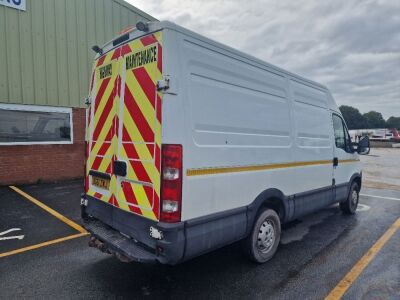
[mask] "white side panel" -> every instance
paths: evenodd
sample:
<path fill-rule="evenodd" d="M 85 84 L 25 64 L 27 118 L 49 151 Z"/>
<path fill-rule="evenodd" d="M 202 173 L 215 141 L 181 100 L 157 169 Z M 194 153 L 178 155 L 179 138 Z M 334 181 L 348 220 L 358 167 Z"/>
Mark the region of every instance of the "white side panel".
<path fill-rule="evenodd" d="M 333 156 L 329 114 L 327 109 L 326 94 L 319 89 L 313 89 L 308 86 L 291 86 L 287 76 L 261 65 L 252 64 L 216 46 L 180 33 L 174 33 L 174 44 L 163 48 L 180 67 L 169 74 L 176 79 L 177 95 L 165 95 L 163 103 L 163 143 L 182 143 L 184 152 L 184 173 L 189 169 L 197 169 L 295 163 L 301 161 L 331 161 Z M 289 195 L 332 185 L 332 164 L 266 170 L 183 177 L 183 192 L 182 219 L 186 220 L 250 204 L 261 192 L 269 188 L 276 188 Z"/>
<path fill-rule="evenodd" d="M 289 107 L 286 99 L 266 93 L 253 90 L 243 86 L 238 86 L 228 82 L 224 82 L 211 77 L 206 77 L 207 69 L 197 68 L 191 74 L 189 92 L 192 107 L 191 111 L 193 124 L 193 136 L 195 143 L 199 146 L 231 147 L 240 146 L 277 147 L 290 146 L 290 120 Z"/>
<path fill-rule="evenodd" d="M 332 183 L 333 169 L 332 127 L 330 113 L 326 106 L 326 94 L 318 90 L 295 81 L 291 80 L 290 83 L 293 93 L 293 122 L 296 142 L 295 149 L 295 155 L 296 161 L 325 161 L 328 163 L 319 164 L 313 167 L 312 172 L 305 172 L 296 179 L 302 181 L 302 187 L 305 191 L 314 190 L 318 188 L 330 186 Z M 299 168 L 304 170 L 304 167 Z"/>
<path fill-rule="evenodd" d="M 321 91 L 320 89 L 301 83 L 295 80 L 291 80 L 290 83 L 292 85 L 293 89 L 294 98 L 299 102 L 303 102 L 311 105 L 318 106 L 323 108 L 327 108 L 328 97 L 325 91 Z"/>

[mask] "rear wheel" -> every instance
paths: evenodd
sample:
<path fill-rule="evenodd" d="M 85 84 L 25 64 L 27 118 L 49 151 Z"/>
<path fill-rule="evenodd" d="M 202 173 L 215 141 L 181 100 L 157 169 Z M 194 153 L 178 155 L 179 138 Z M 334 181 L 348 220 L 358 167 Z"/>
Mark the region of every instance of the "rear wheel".
<path fill-rule="evenodd" d="M 355 214 L 358 205 L 359 199 L 359 187 L 357 183 L 358 182 L 353 182 L 352 184 L 347 198 L 346 201 L 340 203 L 340 209 L 346 214 Z"/>
<path fill-rule="evenodd" d="M 279 244 L 280 239 L 281 229 L 280 221 L 279 217 L 275 211 L 271 209 L 266 209 L 259 214 L 251 232 L 245 241 L 245 247 L 247 251 L 250 258 L 254 261 L 258 263 L 263 263 L 271 259 L 275 253 Z"/>

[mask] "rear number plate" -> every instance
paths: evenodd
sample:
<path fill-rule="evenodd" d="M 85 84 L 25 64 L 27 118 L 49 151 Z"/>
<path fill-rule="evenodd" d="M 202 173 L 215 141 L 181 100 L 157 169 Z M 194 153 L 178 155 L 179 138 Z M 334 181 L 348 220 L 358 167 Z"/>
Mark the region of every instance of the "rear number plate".
<path fill-rule="evenodd" d="M 109 179 L 100 178 L 95 176 L 92 176 L 92 184 L 97 187 L 104 189 L 109 189 L 110 181 Z"/>

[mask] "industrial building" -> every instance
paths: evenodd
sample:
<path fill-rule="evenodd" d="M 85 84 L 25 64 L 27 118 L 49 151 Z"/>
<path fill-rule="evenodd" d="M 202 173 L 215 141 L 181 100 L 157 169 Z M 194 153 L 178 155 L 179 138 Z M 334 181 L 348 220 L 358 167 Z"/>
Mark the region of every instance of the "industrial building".
<path fill-rule="evenodd" d="M 84 166 L 85 99 L 88 93 L 88 84 L 93 62 L 94 52 L 90 49 L 94 45 L 101 45 L 125 28 L 138 22 L 156 20 L 151 16 L 121 0 L 2 0 L 0 6 L 0 185 L 55 181 L 83 177 Z"/>

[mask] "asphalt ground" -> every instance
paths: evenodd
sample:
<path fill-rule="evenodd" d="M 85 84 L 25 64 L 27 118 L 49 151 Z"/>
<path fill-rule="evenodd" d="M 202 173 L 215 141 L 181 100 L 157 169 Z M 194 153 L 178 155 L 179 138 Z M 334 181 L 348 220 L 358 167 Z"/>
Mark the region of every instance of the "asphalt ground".
<path fill-rule="evenodd" d="M 372 252 L 371 248 L 385 233 L 400 216 L 400 200 L 400 191 L 363 188 L 362 194 L 382 197 L 360 196 L 360 209 L 355 216 L 344 215 L 337 206 L 330 207 L 284 226 L 281 244 L 274 258 L 265 264 L 258 265 L 251 262 L 242 254 L 239 242 L 176 266 L 152 265 L 133 263 L 123 263 L 112 257 L 87 246 L 89 236 L 82 236 L 3 257 L 1 255 L 17 249 L 78 234 L 79 232 L 8 187 L 1 187 L 0 192 L 0 233 L 13 227 L 22 229 L 5 236 L 25 235 L 23 239 L 0 240 L 0 298 L 83 298 L 178 299 L 219 299 L 223 298 L 242 299 L 322 299 L 332 292 L 351 270 L 364 262 L 363 255 Z M 400 230 L 396 230 L 381 249 L 375 251 L 376 255 L 364 268 L 358 278 L 354 275 L 342 299 L 400 299 Z M 80 223 L 80 195 L 82 188 L 81 180 L 62 183 L 23 186 L 17 187 L 72 221 Z"/>

